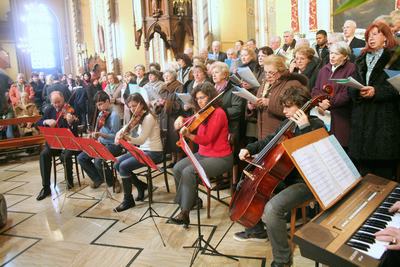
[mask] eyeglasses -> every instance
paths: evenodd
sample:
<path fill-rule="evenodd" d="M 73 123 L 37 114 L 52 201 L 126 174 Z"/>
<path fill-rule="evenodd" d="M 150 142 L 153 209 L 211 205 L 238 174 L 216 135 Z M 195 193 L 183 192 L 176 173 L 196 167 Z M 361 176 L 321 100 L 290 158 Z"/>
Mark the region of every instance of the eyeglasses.
<path fill-rule="evenodd" d="M 274 76 L 279 72 L 277 71 L 273 72 L 269 71 L 264 73 L 268 76 Z"/>
<path fill-rule="evenodd" d="M 195 98 L 196 101 L 203 100 L 207 98 L 207 96 L 200 96 Z"/>

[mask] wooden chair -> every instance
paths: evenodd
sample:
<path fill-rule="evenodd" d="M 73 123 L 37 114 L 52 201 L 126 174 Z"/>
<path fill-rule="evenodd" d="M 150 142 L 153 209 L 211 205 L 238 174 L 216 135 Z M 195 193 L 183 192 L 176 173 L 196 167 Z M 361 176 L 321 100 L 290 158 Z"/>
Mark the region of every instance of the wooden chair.
<path fill-rule="evenodd" d="M 225 205 L 229 206 L 229 203 L 225 202 L 220 196 L 220 191 L 225 189 L 226 188 L 221 189 L 220 186 L 221 186 L 223 181 L 221 180 L 225 178 L 225 177 L 218 180 L 218 178 L 217 177 L 216 185 L 210 189 L 207 188 L 206 190 L 207 196 L 207 218 L 210 218 L 211 201 L 211 197 L 212 197 L 221 203 Z M 229 173 L 228 176 L 230 176 L 226 178 L 228 178 L 230 182 L 230 186 L 229 186 L 231 193 L 232 191 L 232 177 Z M 212 196 L 212 191 L 216 191 L 217 193 L 217 197 Z"/>
<path fill-rule="evenodd" d="M 217 178 L 216 186 L 210 189 L 207 188 L 207 218 L 210 218 L 211 199 L 212 195 L 212 191 L 216 191 L 217 193 L 217 197 L 212 197 L 221 203 L 228 206 L 230 204 L 224 201 L 220 197 L 220 187 L 225 179 L 227 178 L 229 181 L 229 185 L 231 196 L 233 193 L 233 186 L 237 181 L 237 175 L 238 165 L 234 164 L 231 171 L 227 173 L 227 177 L 221 177 L 220 181 Z M 231 146 L 232 151 L 235 151 L 234 143 L 233 139 L 235 138 L 230 133 L 229 138 L 229 142 Z"/>
<path fill-rule="evenodd" d="M 316 205 L 316 201 L 315 199 L 311 199 L 311 200 L 306 201 L 296 207 L 291 210 L 290 227 L 290 245 L 293 252 L 295 248 L 295 245 L 293 241 L 294 234 L 296 230 L 296 217 L 298 209 L 301 209 L 301 212 L 303 221 L 303 225 L 307 223 L 306 208 L 307 206 Z"/>

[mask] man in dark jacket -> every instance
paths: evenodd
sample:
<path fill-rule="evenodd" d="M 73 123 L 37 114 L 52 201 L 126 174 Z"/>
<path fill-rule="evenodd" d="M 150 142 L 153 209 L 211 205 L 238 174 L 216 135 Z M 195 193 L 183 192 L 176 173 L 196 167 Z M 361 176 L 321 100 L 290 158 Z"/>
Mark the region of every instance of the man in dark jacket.
<path fill-rule="evenodd" d="M 73 188 L 72 157 L 75 152 L 68 150 L 59 150 L 51 149 L 47 144 L 40 154 L 40 160 L 39 158 L 41 176 L 42 178 L 42 189 L 37 197 L 38 202 L 51 195 L 50 180 L 52 161 L 52 155 L 60 155 L 61 162 L 65 162 L 66 177 L 69 188 Z M 53 128 L 69 128 L 76 137 L 77 135 L 77 128 L 78 124 L 75 116 L 69 113 L 63 114 L 62 110 L 64 106 L 65 102 L 64 98 L 61 92 L 57 91 L 53 91 L 50 95 L 51 105 L 45 111 L 42 119 L 38 121 L 38 126 L 45 126 Z"/>
<path fill-rule="evenodd" d="M 366 44 L 365 41 L 355 37 L 355 31 L 357 27 L 356 22 L 352 20 L 348 20 L 344 23 L 343 28 L 343 32 L 345 39 L 345 40 L 349 46 L 352 50 L 355 48 L 361 48 L 365 47 Z"/>
<path fill-rule="evenodd" d="M 327 36 L 327 32 L 324 30 L 319 30 L 316 34 L 316 42 L 315 49 L 319 58 L 321 59 L 320 67 L 324 66 L 325 65 L 329 62 L 329 50 L 327 44 L 328 41 Z"/>

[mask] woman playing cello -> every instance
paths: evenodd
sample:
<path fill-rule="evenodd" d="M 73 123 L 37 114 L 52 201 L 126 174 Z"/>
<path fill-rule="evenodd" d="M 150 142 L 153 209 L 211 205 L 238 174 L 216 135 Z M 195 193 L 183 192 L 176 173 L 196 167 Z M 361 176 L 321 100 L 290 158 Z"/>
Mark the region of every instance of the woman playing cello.
<path fill-rule="evenodd" d="M 197 129 L 197 134 L 191 133 L 185 125 L 183 117 L 178 117 L 175 123 L 175 128 L 180 130 L 182 135 L 199 145 L 199 149 L 195 156 L 205 171 L 208 177 L 216 177 L 232 169 L 233 161 L 232 151 L 228 139 L 229 130 L 228 129 L 228 119 L 223 109 L 214 104 L 215 109 Z M 184 158 L 175 165 L 173 170 L 177 194 L 175 200 L 180 205 L 181 211 L 176 217 L 169 219 L 173 223 L 183 225 L 186 227 L 189 223 L 189 213 L 196 202 L 196 190 L 198 179 L 193 166 L 188 158 Z M 210 83 L 204 83 L 193 89 L 192 96 L 195 109 L 199 110 L 206 106 L 208 102 L 212 100 L 217 96 L 217 92 Z"/>

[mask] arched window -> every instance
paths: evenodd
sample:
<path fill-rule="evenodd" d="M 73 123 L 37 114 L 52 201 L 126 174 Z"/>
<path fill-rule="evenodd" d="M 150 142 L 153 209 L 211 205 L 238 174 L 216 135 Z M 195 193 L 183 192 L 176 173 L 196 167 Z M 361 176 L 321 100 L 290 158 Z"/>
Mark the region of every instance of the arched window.
<path fill-rule="evenodd" d="M 43 71 L 47 73 L 51 73 L 57 71 L 61 71 L 60 54 L 58 32 L 58 22 L 53 14 L 45 4 L 28 4 L 24 6 L 24 15 L 21 19 L 25 25 L 25 31 L 26 35 L 23 39 L 28 45 L 28 51 L 30 54 L 30 58 L 32 71 Z"/>

